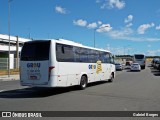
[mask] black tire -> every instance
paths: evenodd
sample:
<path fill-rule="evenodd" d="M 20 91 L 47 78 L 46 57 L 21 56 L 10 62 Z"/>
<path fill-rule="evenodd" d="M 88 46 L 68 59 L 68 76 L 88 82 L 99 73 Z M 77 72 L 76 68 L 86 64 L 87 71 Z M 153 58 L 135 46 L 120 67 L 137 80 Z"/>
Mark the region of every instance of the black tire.
<path fill-rule="evenodd" d="M 142 68 L 144 71 L 145 67 L 146 66 L 144 66 L 140 68 Z"/>
<path fill-rule="evenodd" d="M 81 78 L 80 85 L 80 89 L 83 90 L 87 87 L 87 80 L 86 76 L 82 76 Z"/>
<path fill-rule="evenodd" d="M 112 82 L 113 82 L 113 77 L 114 79 L 113 74 L 111 74 L 111 78 L 107 81 Z"/>

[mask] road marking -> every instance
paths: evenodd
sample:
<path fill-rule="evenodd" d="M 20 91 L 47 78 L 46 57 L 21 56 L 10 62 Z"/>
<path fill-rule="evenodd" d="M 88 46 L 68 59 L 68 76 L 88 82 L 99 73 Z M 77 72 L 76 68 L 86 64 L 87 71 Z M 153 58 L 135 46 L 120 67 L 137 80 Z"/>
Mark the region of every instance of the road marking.
<path fill-rule="evenodd" d="M 0 90 L 0 92 L 4 92 L 4 90 Z"/>

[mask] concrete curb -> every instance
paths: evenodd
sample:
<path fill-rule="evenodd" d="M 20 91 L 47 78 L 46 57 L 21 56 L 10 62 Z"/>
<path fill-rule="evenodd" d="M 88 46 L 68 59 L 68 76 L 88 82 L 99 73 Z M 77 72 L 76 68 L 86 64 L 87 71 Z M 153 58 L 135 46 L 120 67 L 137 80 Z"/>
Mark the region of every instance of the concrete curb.
<path fill-rule="evenodd" d="M 6 74 L 5 76 L 0 76 L 0 81 L 8 81 L 19 80 L 19 75 L 10 75 L 10 76 L 9 78 Z"/>

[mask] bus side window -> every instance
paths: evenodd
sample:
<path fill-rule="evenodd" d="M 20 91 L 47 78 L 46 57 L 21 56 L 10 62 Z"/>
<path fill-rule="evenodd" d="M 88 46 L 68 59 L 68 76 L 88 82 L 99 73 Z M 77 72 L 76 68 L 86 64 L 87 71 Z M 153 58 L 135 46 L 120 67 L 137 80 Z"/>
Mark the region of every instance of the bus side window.
<path fill-rule="evenodd" d="M 106 54 L 107 62 L 105 63 L 110 63 L 111 62 L 110 55 L 109 53 Z"/>
<path fill-rule="evenodd" d="M 96 62 L 95 59 L 94 50 L 87 50 L 89 51 L 88 56 L 88 62 L 91 63 L 95 63 Z"/>
<path fill-rule="evenodd" d="M 73 48 L 72 46 L 60 44 L 57 44 L 56 48 L 57 46 L 56 50 L 57 48 L 56 53 L 57 61 L 62 62 L 73 62 L 74 61 Z"/>
<path fill-rule="evenodd" d="M 99 60 L 100 56 L 99 51 L 95 51 L 95 62 L 99 61 L 100 59 Z"/>
<path fill-rule="evenodd" d="M 80 48 L 80 62 L 82 62 L 87 63 L 88 61 L 88 52 L 86 48 Z"/>
<path fill-rule="evenodd" d="M 74 62 L 80 62 L 80 48 L 76 47 L 73 47 L 74 60 Z"/>
<path fill-rule="evenodd" d="M 109 63 L 115 64 L 114 59 L 114 55 L 113 57 L 110 53 L 111 62 Z"/>
<path fill-rule="evenodd" d="M 65 54 L 64 47 L 65 46 L 61 46 L 61 50 L 63 54 Z"/>
<path fill-rule="evenodd" d="M 107 54 L 109 53 L 104 52 L 100 52 L 100 58 L 102 62 L 103 63 L 107 63 L 107 58 L 108 60 Z"/>

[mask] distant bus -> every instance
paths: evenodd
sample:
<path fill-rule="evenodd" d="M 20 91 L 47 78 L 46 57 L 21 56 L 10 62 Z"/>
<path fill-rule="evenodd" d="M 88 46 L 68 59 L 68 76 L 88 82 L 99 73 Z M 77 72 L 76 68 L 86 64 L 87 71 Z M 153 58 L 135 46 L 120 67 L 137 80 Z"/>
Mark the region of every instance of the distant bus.
<path fill-rule="evenodd" d="M 135 54 L 133 57 L 133 62 L 135 63 L 139 63 L 142 69 L 145 69 L 146 59 L 145 55 L 143 54 Z"/>
<path fill-rule="evenodd" d="M 65 87 L 70 86 L 79 85 L 81 89 L 85 89 L 88 83 L 94 82 L 97 81 L 107 81 L 105 80 L 112 82 L 115 77 L 115 70 L 114 59 L 111 53 L 108 51 L 85 46 L 82 45 L 71 41 L 60 39 L 58 40 L 38 40 L 27 42 L 24 45 L 21 52 L 20 65 L 20 82 L 22 86 L 43 87 Z"/>

